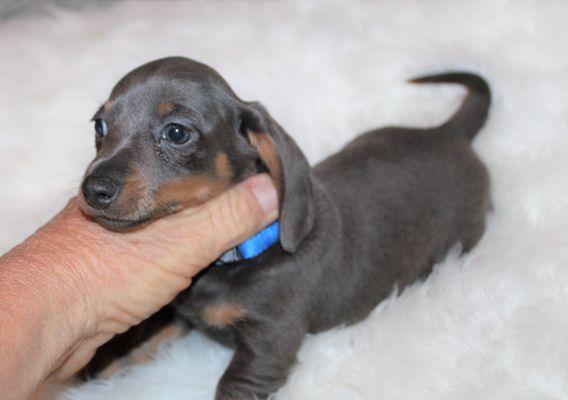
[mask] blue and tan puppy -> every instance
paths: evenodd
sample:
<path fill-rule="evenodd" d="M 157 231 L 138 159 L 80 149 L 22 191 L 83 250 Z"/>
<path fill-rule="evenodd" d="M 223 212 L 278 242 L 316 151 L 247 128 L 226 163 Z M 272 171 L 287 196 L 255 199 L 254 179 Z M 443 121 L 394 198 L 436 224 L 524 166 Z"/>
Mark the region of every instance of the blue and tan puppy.
<path fill-rule="evenodd" d="M 204 270 L 178 298 L 156 315 L 102 347 L 84 373 L 93 373 L 149 336 L 175 316 L 235 346 L 236 353 L 218 385 L 216 400 L 265 399 L 284 383 L 305 334 L 359 321 L 393 290 L 394 284 L 406 285 L 427 274 L 435 262 L 441 260 L 452 245 L 460 242 L 466 252 L 476 244 L 483 232 L 486 213 L 490 205 L 488 173 L 469 145 L 485 121 L 490 101 L 490 89 L 480 77 L 465 73 L 450 73 L 422 78 L 412 82 L 445 82 L 463 84 L 470 91 L 461 108 L 448 122 L 432 129 L 386 128 L 362 134 L 334 155 L 312 168 L 294 141 L 259 103 L 241 101 L 217 72 L 207 66 L 185 58 L 173 57 L 150 62 L 129 73 L 115 86 L 108 100 L 94 115 L 97 153 L 87 172 L 82 187 L 83 211 L 103 226 L 115 230 L 130 229 L 176 211 L 203 203 L 257 172 L 270 172 L 280 194 L 279 241 L 253 258 L 234 258 Z"/>

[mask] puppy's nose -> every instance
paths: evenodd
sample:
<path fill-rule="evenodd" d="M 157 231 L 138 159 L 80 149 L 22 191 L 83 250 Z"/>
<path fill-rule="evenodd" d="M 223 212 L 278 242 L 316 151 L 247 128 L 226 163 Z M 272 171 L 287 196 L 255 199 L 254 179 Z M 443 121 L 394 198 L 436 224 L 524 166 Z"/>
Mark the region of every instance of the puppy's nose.
<path fill-rule="evenodd" d="M 82 190 L 86 201 L 91 207 L 99 209 L 105 209 L 112 203 L 116 196 L 118 191 L 118 186 L 112 179 L 105 177 L 98 177 L 88 177 L 84 182 L 82 186 Z"/>

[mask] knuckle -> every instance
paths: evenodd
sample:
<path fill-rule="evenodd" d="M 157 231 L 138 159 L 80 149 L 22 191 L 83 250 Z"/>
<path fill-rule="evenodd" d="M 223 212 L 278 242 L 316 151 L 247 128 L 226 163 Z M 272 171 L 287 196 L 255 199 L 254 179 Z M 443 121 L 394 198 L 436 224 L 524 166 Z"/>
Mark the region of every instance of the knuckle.
<path fill-rule="evenodd" d="M 224 205 L 225 213 L 224 218 L 231 228 L 239 231 L 252 229 L 256 224 L 255 213 L 250 211 L 254 209 L 253 201 L 251 201 L 250 195 L 244 191 L 236 191 L 230 193 Z"/>
<path fill-rule="evenodd" d="M 230 247 L 237 244 L 255 232 L 261 223 L 258 210 L 259 206 L 252 195 L 245 190 L 231 190 L 216 199 L 210 204 L 204 207 L 199 214 L 199 227 L 198 231 L 193 231 L 197 236 L 192 246 L 194 253 L 200 254 L 211 261 L 225 251 Z"/>

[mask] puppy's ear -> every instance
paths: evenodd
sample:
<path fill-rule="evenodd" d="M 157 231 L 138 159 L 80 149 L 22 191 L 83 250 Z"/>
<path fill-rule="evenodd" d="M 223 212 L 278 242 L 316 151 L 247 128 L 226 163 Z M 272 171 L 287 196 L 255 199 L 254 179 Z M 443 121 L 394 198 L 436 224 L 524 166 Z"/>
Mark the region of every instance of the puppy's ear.
<path fill-rule="evenodd" d="M 260 160 L 267 168 L 277 188 L 280 198 L 280 243 L 284 250 L 291 253 L 295 252 L 299 244 L 312 229 L 314 222 L 314 212 L 312 180 L 311 170 L 307 160 L 295 142 L 272 118 L 260 103 L 245 103 L 241 115 L 240 134 L 244 136 L 256 151 Z"/>

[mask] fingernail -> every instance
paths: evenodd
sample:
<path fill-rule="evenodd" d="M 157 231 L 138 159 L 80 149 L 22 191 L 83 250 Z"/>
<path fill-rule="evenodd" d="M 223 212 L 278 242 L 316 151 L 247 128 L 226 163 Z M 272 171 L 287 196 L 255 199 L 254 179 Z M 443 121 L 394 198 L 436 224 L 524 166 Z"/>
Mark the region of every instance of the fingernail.
<path fill-rule="evenodd" d="M 278 195 L 273 182 L 269 175 L 265 174 L 261 174 L 253 177 L 245 184 L 250 187 L 250 188 L 265 214 L 269 214 L 277 211 L 278 205 Z"/>

